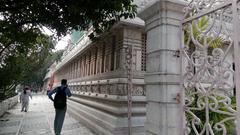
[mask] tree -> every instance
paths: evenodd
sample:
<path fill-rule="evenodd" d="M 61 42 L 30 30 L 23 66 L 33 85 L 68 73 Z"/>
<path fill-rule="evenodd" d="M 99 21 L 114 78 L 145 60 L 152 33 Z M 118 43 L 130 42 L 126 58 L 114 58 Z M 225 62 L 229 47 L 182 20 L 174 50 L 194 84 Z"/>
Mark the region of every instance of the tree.
<path fill-rule="evenodd" d="M 110 28 L 114 23 L 122 18 L 134 18 L 136 11 L 136 5 L 132 4 L 133 0 L 0 0 L 0 57 L 2 58 L 0 62 L 0 68 L 4 63 L 6 58 L 17 53 L 23 53 L 27 52 L 29 48 L 31 48 L 35 46 L 37 36 L 42 36 L 41 28 L 45 26 L 55 31 L 58 36 L 64 35 L 68 32 L 74 29 L 79 30 L 85 30 L 93 26 L 94 31 L 89 37 L 93 37 Z"/>
<path fill-rule="evenodd" d="M 43 85 L 43 80 L 46 74 L 49 67 L 55 62 L 59 62 L 61 57 L 63 53 L 63 50 L 60 50 L 56 52 L 52 52 L 45 55 L 41 58 L 45 58 L 44 59 L 41 63 L 33 64 L 32 65 L 29 71 L 25 74 L 23 79 L 22 80 L 22 84 L 25 84 L 30 86 L 34 89 L 36 90 L 41 88 Z M 38 59 L 37 57 L 36 59 Z"/>
<path fill-rule="evenodd" d="M 4 98 L 7 98 L 13 94 L 14 94 L 15 87 L 19 84 L 24 83 L 26 78 L 31 74 L 33 77 L 34 75 L 33 71 L 37 70 L 44 62 L 46 58 L 46 57 L 50 55 L 51 51 L 54 46 L 48 36 L 41 34 L 40 34 L 33 36 L 29 35 L 29 38 L 25 37 L 19 37 L 17 41 L 21 41 L 20 39 L 24 39 L 25 43 L 30 46 L 26 48 L 23 47 L 19 44 L 15 45 L 14 49 L 12 50 L 7 49 L 3 51 L 4 53 L 2 54 L 11 53 L 7 55 L 3 55 L 5 56 L 4 60 L 4 64 L 1 65 L 0 72 L 1 79 L 0 80 L 0 96 L 1 94 L 0 100 Z M 27 40 L 33 40 L 31 41 L 25 41 Z M 15 49 L 19 47 L 21 49 Z M 18 36 L 20 35 L 15 35 Z M 3 60 L 2 58 L 1 61 Z"/>
<path fill-rule="evenodd" d="M 30 27 L 32 28 L 25 26 L 21 27 L 17 27 L 16 24 L 12 24 L 4 23 L 1 21 L 0 22 L 0 58 L 1 56 L 0 63 L 0 68 L 6 65 L 6 58 L 7 60 L 9 56 L 17 56 L 21 54 L 26 54 L 33 53 L 33 51 L 39 51 L 39 50 L 42 46 L 43 45 L 50 46 L 48 47 L 53 48 L 52 38 L 42 33 L 42 32 L 39 28 L 35 27 Z"/>
<path fill-rule="evenodd" d="M 136 5 L 132 4 L 133 0 L 50 0 L 0 0 L 0 74 L 1 78 L 0 83 L 0 93 L 2 90 L 5 96 L 6 90 L 11 92 L 18 83 L 27 83 L 27 80 L 34 80 L 39 79 L 42 77 L 41 73 L 45 68 L 40 65 L 45 64 L 45 60 L 51 51 L 49 49 L 53 47 L 51 43 L 53 39 L 43 34 L 41 28 L 45 26 L 55 31 L 57 36 L 61 36 L 74 29 L 77 30 L 85 30 L 92 27 L 94 32 L 89 37 L 93 37 L 110 28 L 114 23 L 122 18 L 134 18 L 136 11 Z"/>
<path fill-rule="evenodd" d="M 94 28 L 96 33 L 99 33 L 108 28 L 115 22 L 122 18 L 133 18 L 136 13 L 136 5 L 132 4 L 133 0 L 16 0 L 18 1 L 10 0 L 0 0 L 0 13 L 3 17 L 2 21 L 8 23 L 12 24 L 16 24 L 17 27 L 26 25 L 35 26 L 45 26 L 56 30 L 58 35 L 64 34 L 68 31 L 74 29 L 79 30 L 84 30 L 90 26 Z"/>

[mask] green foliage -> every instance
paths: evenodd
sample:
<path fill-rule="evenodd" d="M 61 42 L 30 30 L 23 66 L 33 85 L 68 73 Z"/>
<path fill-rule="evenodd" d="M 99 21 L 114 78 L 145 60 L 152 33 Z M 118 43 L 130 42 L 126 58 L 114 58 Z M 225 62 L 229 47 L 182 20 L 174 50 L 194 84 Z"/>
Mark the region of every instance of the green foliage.
<path fill-rule="evenodd" d="M 48 48 L 44 48 L 41 52 L 33 53 L 29 56 L 23 55 L 19 55 L 16 57 L 10 56 L 7 60 L 6 66 L 2 68 L 0 68 L 0 74 L 1 78 L 0 83 L 0 93 L 3 95 L 0 97 L 0 101 L 1 99 L 10 97 L 15 94 L 14 91 L 15 91 L 15 87 L 19 84 L 31 86 L 34 90 L 36 90 L 42 87 L 44 78 L 48 68 L 54 61 L 59 61 L 63 51 L 51 52 L 47 52 Z"/>
<path fill-rule="evenodd" d="M 42 87 L 43 83 L 43 80 L 47 72 L 47 70 L 51 65 L 52 64 L 56 61 L 60 61 L 60 57 L 62 56 L 63 50 L 60 50 L 60 51 L 49 53 L 49 54 L 44 56 L 45 59 L 40 63 L 33 65 L 31 71 L 30 71 L 26 74 L 25 75 L 22 81 L 23 84 L 26 84 L 30 86 L 34 89 L 38 89 Z"/>
<path fill-rule="evenodd" d="M 1 1 L 0 8 L 0 14 L 5 17 L 6 22 L 20 26 L 30 24 L 33 26 L 45 26 L 56 30 L 58 35 L 65 35 L 67 31 L 74 29 L 79 30 L 77 29 L 84 30 L 90 26 L 94 28 L 96 33 L 100 33 L 109 28 L 114 23 L 122 18 L 131 18 L 135 17 L 136 11 L 137 6 L 132 4 L 133 0 L 50 0 L 5 0 Z"/>
<path fill-rule="evenodd" d="M 0 74 L 1 78 L 0 83 L 0 92 L 3 98 L 7 98 L 13 94 L 16 86 L 17 85 L 23 82 L 26 75 L 39 68 L 39 67 L 45 60 L 45 59 L 49 54 L 54 46 L 52 38 L 48 36 L 43 34 L 38 28 L 34 27 L 27 29 L 25 26 L 21 28 L 13 27 L 13 24 L 0 23 L 0 57 L 1 55 L 0 64 Z"/>
<path fill-rule="evenodd" d="M 225 41 L 223 37 L 220 36 L 216 37 L 210 36 L 212 35 L 206 36 L 206 35 L 205 31 L 207 30 L 210 24 L 210 18 L 204 16 L 199 19 L 198 19 L 196 23 L 192 22 L 191 25 L 185 26 L 184 30 L 185 34 L 184 39 L 185 44 L 190 46 L 191 48 L 195 48 L 195 46 L 191 38 L 191 32 L 193 36 L 193 37 L 199 41 L 202 45 L 204 45 L 204 41 L 205 39 L 208 44 L 209 42 L 209 47 L 212 48 L 214 48 L 221 47 Z M 192 33 L 191 31 L 192 28 Z"/>
<path fill-rule="evenodd" d="M 209 120 L 212 127 L 217 123 L 224 119 L 229 117 L 230 116 L 226 115 L 210 110 L 209 111 Z M 201 110 L 193 110 L 192 112 L 201 120 L 201 124 L 196 126 L 199 132 L 202 129 L 206 120 L 206 115 L 205 108 Z M 234 120 L 230 120 L 232 121 L 226 121 L 224 124 L 227 130 L 227 133 L 230 134 L 234 134 L 235 131 Z M 189 91 L 185 94 L 189 97 L 193 97 L 196 99 L 191 105 L 193 108 L 197 106 L 197 100 L 199 96 L 200 95 L 197 95 L 192 92 L 189 92 Z M 231 98 L 231 107 L 236 110 L 236 98 L 237 97 L 233 96 Z M 222 111 L 228 112 L 227 108 L 226 108 L 221 102 L 218 109 Z M 191 115 L 187 113 L 186 115 L 188 123 L 189 122 L 190 122 L 192 118 L 192 116 Z M 217 135 L 222 135 L 222 132 L 216 131 L 213 127 L 214 134 Z M 215 98 L 219 101 L 223 99 L 223 97 L 218 96 Z M 209 100 L 209 104 L 213 104 L 214 102 L 209 97 L 208 102 Z M 192 128 L 190 135 L 195 135 L 195 134 Z M 203 98 L 202 100 L 204 100 Z"/>
<path fill-rule="evenodd" d="M 33 51 L 41 51 L 41 48 L 44 46 L 49 48 L 53 48 L 54 46 L 51 38 L 41 32 L 39 28 L 35 27 L 28 28 L 27 26 L 19 27 L 18 28 L 16 24 L 8 24 L 7 22 L 3 21 L 0 20 L 0 56 L 1 58 L 0 63 L 0 67 L 4 66 L 5 65 L 5 61 L 9 56 L 13 56 L 16 57 L 19 55 L 23 54 L 32 55 L 30 54 L 35 52 Z"/>

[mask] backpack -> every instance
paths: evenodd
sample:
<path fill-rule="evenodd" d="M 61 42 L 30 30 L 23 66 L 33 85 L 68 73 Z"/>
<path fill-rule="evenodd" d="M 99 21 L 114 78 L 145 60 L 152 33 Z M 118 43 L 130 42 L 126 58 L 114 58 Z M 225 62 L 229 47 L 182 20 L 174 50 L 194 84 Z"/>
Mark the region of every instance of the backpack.
<path fill-rule="evenodd" d="M 27 93 L 25 88 L 23 92 L 25 95 Z"/>
<path fill-rule="evenodd" d="M 64 109 L 66 106 L 66 95 L 65 91 L 66 87 L 65 86 L 62 90 L 61 87 L 58 87 L 57 90 L 54 100 L 54 105 L 55 109 Z"/>

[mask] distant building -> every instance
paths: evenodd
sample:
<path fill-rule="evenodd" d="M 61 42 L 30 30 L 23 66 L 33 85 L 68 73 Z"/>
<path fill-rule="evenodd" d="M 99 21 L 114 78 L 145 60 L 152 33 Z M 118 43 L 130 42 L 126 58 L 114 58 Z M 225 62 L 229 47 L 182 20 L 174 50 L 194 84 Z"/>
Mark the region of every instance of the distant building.
<path fill-rule="evenodd" d="M 51 90 L 53 86 L 54 82 L 54 74 L 56 63 L 55 61 L 48 69 L 48 70 L 43 80 L 44 83 L 42 89 L 44 92 Z"/>

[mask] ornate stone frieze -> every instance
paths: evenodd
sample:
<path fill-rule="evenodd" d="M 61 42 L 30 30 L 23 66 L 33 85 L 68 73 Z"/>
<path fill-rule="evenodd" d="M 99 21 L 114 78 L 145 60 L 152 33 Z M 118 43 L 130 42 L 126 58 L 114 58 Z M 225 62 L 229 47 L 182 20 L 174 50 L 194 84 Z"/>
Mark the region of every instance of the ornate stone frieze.
<path fill-rule="evenodd" d="M 94 93 L 110 95 L 118 95 L 122 96 L 127 95 L 127 85 L 126 83 L 122 84 L 115 83 L 113 84 L 97 84 L 81 85 L 69 86 L 69 87 L 73 93 L 80 93 L 78 92 L 86 93 L 84 92 L 90 93 Z M 145 88 L 143 84 L 139 85 L 133 85 L 132 94 L 134 96 L 145 96 Z"/>
<path fill-rule="evenodd" d="M 83 85 L 80 90 L 80 91 L 84 92 L 88 92 L 87 91 L 86 85 Z"/>
<path fill-rule="evenodd" d="M 141 96 L 145 95 L 144 88 L 144 86 L 140 86 L 138 85 L 136 86 L 137 85 L 133 86 L 133 88 L 132 95 L 137 96 Z"/>
<path fill-rule="evenodd" d="M 112 95 L 119 95 L 118 89 L 117 88 L 117 84 L 111 84 L 113 85 L 109 85 L 109 94 Z"/>
<path fill-rule="evenodd" d="M 90 93 L 92 93 L 91 86 L 92 85 L 87 85 L 86 87 L 86 91 Z"/>
<path fill-rule="evenodd" d="M 117 86 L 117 90 L 119 93 L 119 95 L 126 95 L 127 91 L 126 91 L 127 89 L 127 85 L 125 84 L 118 84 Z"/>
<path fill-rule="evenodd" d="M 98 86 L 96 85 L 92 85 L 92 92 L 95 93 L 99 93 Z"/>
<path fill-rule="evenodd" d="M 108 89 L 107 85 L 101 85 L 100 88 L 100 94 L 108 94 L 108 92 L 107 87 Z"/>

